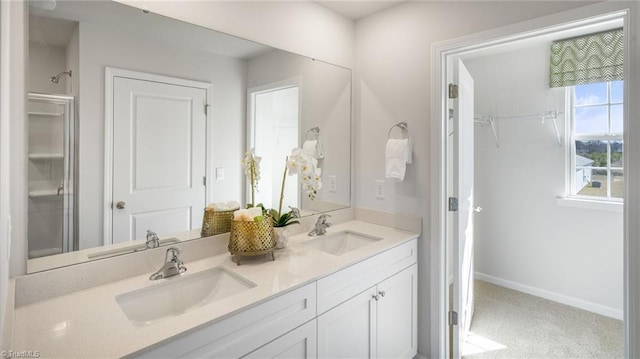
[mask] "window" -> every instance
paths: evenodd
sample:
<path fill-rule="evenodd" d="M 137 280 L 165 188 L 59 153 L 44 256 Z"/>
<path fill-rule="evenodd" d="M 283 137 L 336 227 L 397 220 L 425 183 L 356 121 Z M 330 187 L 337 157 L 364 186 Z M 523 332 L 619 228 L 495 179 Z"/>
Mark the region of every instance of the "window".
<path fill-rule="evenodd" d="M 624 190 L 623 146 L 623 81 L 611 81 L 569 87 L 571 101 L 571 154 L 570 179 L 571 195 L 575 196 L 596 198 L 601 200 L 622 201 Z"/>

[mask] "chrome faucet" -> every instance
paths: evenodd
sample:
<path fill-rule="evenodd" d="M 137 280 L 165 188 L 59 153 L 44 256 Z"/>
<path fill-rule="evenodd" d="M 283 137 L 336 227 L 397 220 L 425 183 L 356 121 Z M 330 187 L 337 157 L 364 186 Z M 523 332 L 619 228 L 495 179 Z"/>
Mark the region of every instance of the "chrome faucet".
<path fill-rule="evenodd" d="M 184 265 L 182 260 L 179 259 L 180 249 L 176 247 L 171 247 L 167 249 L 163 266 L 149 277 L 150 280 L 156 280 L 177 275 L 185 272 L 187 269 Z"/>
<path fill-rule="evenodd" d="M 154 232 L 150 230 L 147 230 L 146 237 L 145 247 L 136 249 L 135 252 L 159 247 L 160 243 L 159 237 L 158 237 L 157 233 Z"/>
<path fill-rule="evenodd" d="M 290 206 L 288 206 L 290 210 L 292 213 L 292 217 L 295 218 L 299 218 L 301 217 L 300 210 L 298 208 Z"/>
<path fill-rule="evenodd" d="M 327 214 L 323 214 L 318 217 L 317 221 L 313 230 L 308 233 L 308 236 L 315 236 L 322 235 L 326 234 L 326 229 L 331 226 L 331 225 L 332 224 L 327 222 L 327 218 L 332 216 Z"/>

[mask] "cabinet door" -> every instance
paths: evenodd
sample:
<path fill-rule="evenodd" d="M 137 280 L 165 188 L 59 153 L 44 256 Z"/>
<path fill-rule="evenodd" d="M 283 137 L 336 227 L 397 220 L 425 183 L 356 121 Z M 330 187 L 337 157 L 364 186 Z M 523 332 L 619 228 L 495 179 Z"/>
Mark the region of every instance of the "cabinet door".
<path fill-rule="evenodd" d="M 317 340 L 316 320 L 312 320 L 288 333 L 280 337 L 242 358 L 252 359 L 256 359 L 260 358 L 264 359 L 305 358 L 317 358 Z"/>
<path fill-rule="evenodd" d="M 413 358 L 417 352 L 417 265 L 413 265 L 377 285 L 379 299 L 377 303 L 377 353 L 379 358 Z"/>
<path fill-rule="evenodd" d="M 373 298 L 376 292 L 375 286 L 368 289 L 318 317 L 318 358 L 375 358 L 376 308 L 376 300 Z"/>

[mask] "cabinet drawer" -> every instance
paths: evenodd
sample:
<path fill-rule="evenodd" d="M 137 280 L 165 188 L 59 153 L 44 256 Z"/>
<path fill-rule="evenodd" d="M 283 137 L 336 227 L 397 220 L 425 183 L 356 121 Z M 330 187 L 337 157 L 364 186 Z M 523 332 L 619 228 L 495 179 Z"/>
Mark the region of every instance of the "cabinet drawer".
<path fill-rule="evenodd" d="M 323 313 L 330 309 L 380 282 L 407 267 L 417 262 L 417 239 L 413 240 L 388 250 L 373 257 L 357 263 L 338 272 L 317 281 L 318 303 L 318 314 Z"/>
<path fill-rule="evenodd" d="M 317 325 L 315 319 L 307 323 L 282 336 L 260 348 L 246 356 L 242 359 L 269 359 L 290 358 L 309 359 L 317 357 Z"/>
<path fill-rule="evenodd" d="M 153 349 L 142 354 L 141 357 L 152 358 L 239 358 L 262 346 L 306 322 L 316 317 L 316 284 L 312 283 L 303 287 L 280 296 L 222 320 L 216 323 Z"/>

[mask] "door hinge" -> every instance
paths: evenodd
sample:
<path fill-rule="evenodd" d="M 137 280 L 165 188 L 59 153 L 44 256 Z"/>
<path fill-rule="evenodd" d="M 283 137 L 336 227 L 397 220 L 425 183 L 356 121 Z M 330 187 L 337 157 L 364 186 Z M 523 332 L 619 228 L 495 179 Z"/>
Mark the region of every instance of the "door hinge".
<path fill-rule="evenodd" d="M 458 325 L 458 313 L 455 311 L 449 311 L 448 313 L 448 317 L 449 325 Z"/>
<path fill-rule="evenodd" d="M 448 86 L 448 97 L 451 99 L 457 99 L 458 97 L 458 85 L 456 84 L 450 83 Z"/>
<path fill-rule="evenodd" d="M 206 186 L 207 179 L 206 176 L 203 176 L 202 180 L 203 178 L 203 185 Z"/>
<path fill-rule="evenodd" d="M 448 210 L 453 212 L 458 211 L 458 199 L 455 197 L 449 197 L 448 202 Z"/>
<path fill-rule="evenodd" d="M 206 104 L 205 103 L 204 108 L 205 115 L 208 115 L 208 109 L 211 105 Z"/>

